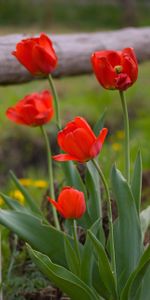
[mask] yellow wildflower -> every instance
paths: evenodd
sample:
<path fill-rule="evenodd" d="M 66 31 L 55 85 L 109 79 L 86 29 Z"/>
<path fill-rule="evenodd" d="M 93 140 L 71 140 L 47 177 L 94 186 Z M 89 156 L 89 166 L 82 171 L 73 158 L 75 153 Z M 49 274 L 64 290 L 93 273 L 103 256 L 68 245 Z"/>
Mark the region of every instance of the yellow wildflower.
<path fill-rule="evenodd" d="M 122 146 L 121 144 L 117 143 L 113 143 L 112 146 L 113 150 L 117 152 L 121 150 Z"/>
<path fill-rule="evenodd" d="M 38 188 L 45 188 L 49 185 L 48 184 L 46 181 L 42 180 L 36 180 L 35 182 L 34 180 L 33 186 L 37 187 Z"/>
<path fill-rule="evenodd" d="M 3 206 L 4 202 L 3 198 L 0 196 L 0 206 Z"/>
<path fill-rule="evenodd" d="M 23 195 L 20 191 L 20 190 L 15 189 L 17 190 L 13 190 L 10 192 L 10 196 L 16 200 L 21 204 L 23 205 L 25 201 L 25 199 Z"/>
<path fill-rule="evenodd" d="M 33 180 L 32 179 L 24 178 L 20 178 L 19 180 L 22 185 L 28 187 L 29 186 L 33 186 Z"/>
<path fill-rule="evenodd" d="M 116 133 L 116 137 L 119 139 L 124 139 L 124 131 L 120 130 L 119 129 Z"/>

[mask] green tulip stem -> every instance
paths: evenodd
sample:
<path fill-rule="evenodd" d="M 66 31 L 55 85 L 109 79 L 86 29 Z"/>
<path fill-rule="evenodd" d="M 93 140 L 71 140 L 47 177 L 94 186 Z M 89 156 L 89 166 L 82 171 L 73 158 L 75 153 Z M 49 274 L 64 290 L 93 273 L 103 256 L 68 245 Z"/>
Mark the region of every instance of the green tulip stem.
<path fill-rule="evenodd" d="M 75 219 L 73 219 L 73 227 L 72 225 L 73 229 L 73 236 L 74 240 L 75 250 L 80 264 L 80 256 L 79 243 L 77 233 L 77 224 Z"/>
<path fill-rule="evenodd" d="M 54 184 L 53 176 L 52 161 L 51 149 L 50 146 L 47 133 L 44 127 L 45 126 L 41 126 L 41 130 L 44 138 L 47 152 L 48 171 L 49 182 L 50 196 L 53 199 L 55 199 Z M 60 226 L 58 218 L 57 212 L 54 206 L 52 204 L 52 209 L 54 220 L 55 225 L 58 230 L 60 230 Z"/>
<path fill-rule="evenodd" d="M 55 109 L 56 119 L 57 125 L 59 130 L 61 130 L 61 126 L 62 128 L 61 123 L 60 115 L 59 102 L 57 93 L 52 77 L 50 73 L 48 76 L 48 79 L 52 93 L 53 94 L 54 102 Z"/>
<path fill-rule="evenodd" d="M 92 161 L 95 167 L 98 172 L 104 186 L 106 193 L 107 197 L 108 209 L 109 220 L 110 230 L 110 246 L 112 262 L 112 266 L 115 277 L 116 280 L 116 266 L 115 253 L 114 242 L 113 225 L 112 215 L 111 202 L 110 198 L 109 189 L 107 183 L 107 182 L 102 171 L 100 167 L 95 159 L 92 160 Z"/>
<path fill-rule="evenodd" d="M 124 92 L 123 91 L 119 91 L 122 105 L 123 111 L 124 124 L 125 136 L 124 148 L 125 156 L 125 175 L 128 183 L 130 183 L 130 153 L 129 136 L 129 121 L 128 114 L 127 105 Z"/>

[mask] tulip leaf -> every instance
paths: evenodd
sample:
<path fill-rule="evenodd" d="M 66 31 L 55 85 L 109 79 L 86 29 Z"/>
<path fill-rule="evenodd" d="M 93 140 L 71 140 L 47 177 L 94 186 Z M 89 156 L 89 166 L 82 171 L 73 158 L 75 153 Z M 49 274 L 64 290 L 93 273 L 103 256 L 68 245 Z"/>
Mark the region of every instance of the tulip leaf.
<path fill-rule="evenodd" d="M 150 264 L 146 272 L 145 273 L 143 280 L 142 288 L 141 291 L 141 295 L 140 300 L 149 300 L 150 298 L 150 287 L 149 289 L 150 281 Z"/>
<path fill-rule="evenodd" d="M 118 278 L 118 282 L 119 288 L 121 291 L 130 275 L 136 267 L 142 251 L 142 244 L 140 223 L 135 203 L 131 190 L 126 180 L 122 175 L 120 171 L 113 167 L 111 177 L 112 188 L 115 199 L 117 203 L 118 213 L 118 218 L 114 225 L 115 252 L 116 254 L 116 263 Z"/>
<path fill-rule="evenodd" d="M 90 213 L 90 217 L 91 217 L 93 224 L 97 219 L 102 218 L 101 198 L 100 189 L 100 184 L 99 175 L 92 162 L 90 160 L 87 164 L 86 184 L 88 191 L 89 196 L 88 203 L 88 209 Z"/>
<path fill-rule="evenodd" d="M 48 277 L 49 280 L 51 281 L 64 292 L 73 300 L 81 299 L 84 300 L 98 300 L 99 298 L 96 294 L 94 290 L 91 289 L 82 281 L 75 275 L 71 272 L 66 269 L 65 268 L 53 263 L 52 262 L 47 256 L 39 252 L 35 251 L 28 246 L 29 253 L 31 257 L 34 262 L 38 267 L 43 274 Z"/>
<path fill-rule="evenodd" d="M 93 130 L 96 136 L 98 136 L 104 125 L 105 117 L 106 117 L 107 109 L 105 109 L 103 113 L 100 117 L 98 121 L 96 123 L 94 127 L 94 130 Z"/>
<path fill-rule="evenodd" d="M 18 188 L 25 198 L 27 203 L 33 212 L 34 213 L 37 215 L 42 216 L 42 214 L 40 210 L 33 199 L 32 198 L 25 187 L 21 184 L 15 175 L 11 170 L 9 173 L 11 178 L 15 184 L 17 188 Z"/>
<path fill-rule="evenodd" d="M 138 288 L 142 289 L 141 288 L 143 281 L 144 278 L 147 270 L 150 265 L 150 245 L 145 251 L 142 257 L 141 258 L 139 263 L 137 267 L 130 276 L 121 294 L 121 300 L 127 300 L 125 299 L 132 300 L 136 300 L 137 298 L 136 293 L 138 290 Z M 144 300 L 146 299 L 144 298 L 143 298 Z"/>
<path fill-rule="evenodd" d="M 86 240 L 83 247 L 81 262 L 81 278 L 84 282 L 90 286 L 92 285 L 92 281 L 93 265 L 94 260 L 93 251 L 93 246 L 91 240 L 87 234 L 86 239 Z M 97 236 L 100 233 L 102 225 L 101 224 L 99 218 L 92 226 L 90 229 L 92 233 L 93 233 Z"/>
<path fill-rule="evenodd" d="M 64 238 L 65 234 L 63 232 L 59 231 L 50 225 L 42 224 L 42 221 L 34 215 L 26 214 L 28 213 L 9 211 L 0 209 L 0 224 L 1 224 L 8 228 L 15 233 L 21 238 L 31 245 L 35 249 L 49 256 L 51 260 L 58 264 L 67 265 L 65 256 L 64 243 Z M 73 242 L 73 239 L 68 235 L 68 239 Z"/>
<path fill-rule="evenodd" d="M 92 243 L 98 258 L 99 270 L 100 275 L 101 279 L 102 280 L 105 287 L 110 294 L 112 298 L 112 300 L 115 300 L 117 297 L 115 280 L 111 267 L 110 263 L 106 254 L 105 250 L 103 246 L 100 242 L 90 230 L 88 230 L 88 234 L 90 239 L 91 239 Z"/>
<path fill-rule="evenodd" d="M 2 193 L 0 193 L 0 195 L 8 206 L 9 208 L 14 210 L 15 211 L 19 211 L 28 213 L 30 212 L 30 213 L 32 212 L 28 210 L 25 206 L 21 205 L 18 201 Z"/>
<path fill-rule="evenodd" d="M 67 185 L 72 186 L 83 192 L 86 198 L 86 189 L 84 184 L 82 180 L 78 170 L 77 169 L 75 165 L 72 161 L 67 161 L 69 162 L 63 162 L 61 163 L 62 165 L 65 176 L 65 178 Z"/>
<path fill-rule="evenodd" d="M 140 150 L 137 155 L 137 157 L 135 163 L 134 169 L 133 176 L 131 184 L 131 188 L 132 192 L 135 202 L 138 214 L 139 214 L 141 201 L 141 197 L 142 181 L 142 160 Z"/>
<path fill-rule="evenodd" d="M 64 246 L 66 259 L 68 266 L 69 270 L 76 275 L 79 276 L 80 272 L 80 264 L 77 256 L 75 251 L 72 246 L 71 242 L 69 241 L 67 236 L 65 236 L 64 241 Z"/>

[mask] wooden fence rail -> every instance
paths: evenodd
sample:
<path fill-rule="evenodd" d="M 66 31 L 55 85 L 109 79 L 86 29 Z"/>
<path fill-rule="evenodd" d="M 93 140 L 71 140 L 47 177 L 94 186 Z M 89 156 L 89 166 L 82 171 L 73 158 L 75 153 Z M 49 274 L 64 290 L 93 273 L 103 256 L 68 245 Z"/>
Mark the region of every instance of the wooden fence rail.
<path fill-rule="evenodd" d="M 91 53 L 96 50 L 113 49 L 121 49 L 125 47 L 134 47 L 138 58 L 139 62 L 145 61 L 150 59 L 150 27 L 146 28 L 128 28 L 115 31 L 104 32 L 90 33 L 67 34 L 57 35 L 50 35 L 57 53 L 59 60 L 58 69 L 53 73 L 54 77 L 59 77 L 76 75 L 85 74 L 91 73 L 92 71 L 90 60 Z M 28 37 L 25 35 L 11 35 L 7 36 L 0 36 L 0 85 L 9 84 L 15 84 L 32 80 L 33 78 L 26 70 L 24 67 L 20 65 L 17 61 L 11 54 L 12 50 L 14 50 L 16 43 L 22 39 Z"/>

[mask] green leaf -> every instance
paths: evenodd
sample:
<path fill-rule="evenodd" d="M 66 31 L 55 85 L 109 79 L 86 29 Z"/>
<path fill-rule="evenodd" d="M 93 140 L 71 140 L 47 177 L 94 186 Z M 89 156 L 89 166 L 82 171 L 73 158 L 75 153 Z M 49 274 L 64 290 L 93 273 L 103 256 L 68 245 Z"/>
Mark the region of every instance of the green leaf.
<path fill-rule="evenodd" d="M 142 238 L 144 242 L 144 237 L 146 232 L 150 225 L 150 206 L 147 207 L 147 208 L 143 210 L 140 214 L 141 227 L 142 233 Z"/>
<path fill-rule="evenodd" d="M 59 231 L 53 227 L 49 225 L 42 224 L 41 220 L 35 216 L 20 212 L 8 211 L 0 209 L 0 223 L 11 230 L 28 243 L 35 249 L 47 255 L 56 263 L 61 264 L 65 266 L 67 265 L 65 256 L 64 243 L 64 238 L 65 234 L 61 231 Z M 69 240 L 72 241 L 74 240 L 68 236 Z"/>
<path fill-rule="evenodd" d="M 149 300 L 150 298 L 150 287 L 149 289 L 150 281 L 150 264 L 146 272 L 145 273 L 143 281 L 141 293 L 141 297 L 140 300 Z"/>
<path fill-rule="evenodd" d="M 92 278 L 94 258 L 93 253 L 93 246 L 91 240 L 87 234 L 86 239 L 85 244 L 84 244 L 82 253 L 81 264 L 81 279 L 89 286 L 93 285 L 92 284 Z M 102 226 L 100 220 L 97 220 L 92 226 L 90 229 L 92 233 L 93 233 L 97 236 L 100 231 Z M 94 270 L 95 272 L 97 271 L 95 270 Z"/>
<path fill-rule="evenodd" d="M 105 287 L 108 291 L 114 300 L 117 298 L 116 287 L 115 283 L 115 279 L 107 256 L 105 250 L 103 246 L 90 230 L 89 229 L 88 234 L 92 242 L 98 258 L 99 267 L 99 271 L 101 279 L 102 280 Z"/>
<path fill-rule="evenodd" d="M 0 193 L 0 195 L 8 206 L 10 208 L 16 211 L 19 211 L 29 213 L 29 209 L 28 211 L 27 208 L 19 203 L 18 201 L 2 193 Z M 31 211 L 30 212 L 31 214 Z"/>
<path fill-rule="evenodd" d="M 72 186 L 83 192 L 86 198 L 87 195 L 85 186 L 82 180 L 78 170 L 77 169 L 75 165 L 72 161 L 68 161 L 68 162 L 61 163 L 65 176 L 65 178 L 67 185 Z"/>
<path fill-rule="evenodd" d="M 18 189 L 19 189 L 25 198 L 27 203 L 33 212 L 37 215 L 42 216 L 42 214 L 40 210 L 33 199 L 32 198 L 28 192 L 25 188 L 19 181 L 15 175 L 12 171 L 8 172 L 10 173 L 10 176 L 13 181 Z"/>
<path fill-rule="evenodd" d="M 93 130 L 96 136 L 98 136 L 104 125 L 105 117 L 106 117 L 107 109 L 105 109 L 103 113 L 100 117 L 96 124 L 95 123 L 94 129 L 95 130 Z"/>
<path fill-rule="evenodd" d="M 88 211 L 90 212 L 90 216 L 92 220 L 93 224 L 97 219 L 102 218 L 101 198 L 100 191 L 100 184 L 99 175 L 92 162 L 90 160 L 87 164 L 87 165 L 86 184 L 89 196 L 88 203 Z"/>
<path fill-rule="evenodd" d="M 139 214 L 141 201 L 141 197 L 142 181 L 142 160 L 140 151 L 139 151 L 136 158 L 134 169 L 133 176 L 131 184 L 131 188 L 132 192 L 135 202 L 138 214 Z"/>
<path fill-rule="evenodd" d="M 116 263 L 118 278 L 118 282 L 120 291 L 124 286 L 128 278 L 135 268 L 139 260 L 142 250 L 142 244 L 140 223 L 135 204 L 131 190 L 128 185 L 127 182 L 120 172 L 113 166 L 111 177 L 112 188 L 115 199 L 117 203 L 118 211 L 118 218 L 115 223 L 114 230 L 115 250 L 116 258 Z"/>
<path fill-rule="evenodd" d="M 146 250 L 141 258 L 139 263 L 137 267 L 134 271 L 130 276 L 121 294 L 121 300 L 136 300 L 135 296 L 136 292 L 142 283 L 143 278 L 144 280 L 145 274 L 147 270 L 150 265 L 150 245 Z M 142 299 L 145 300 L 145 298 Z"/>
<path fill-rule="evenodd" d="M 46 256 L 39 252 L 35 251 L 29 247 L 28 248 L 31 257 L 34 262 L 38 267 L 43 274 L 47 276 L 50 281 L 51 281 L 64 292 L 73 300 L 81 299 L 84 300 L 99 300 L 99 297 L 95 294 L 94 290 L 90 289 L 87 285 L 76 276 L 65 268 L 55 264 Z"/>
<path fill-rule="evenodd" d="M 78 258 L 75 251 L 72 246 L 71 242 L 69 241 L 67 236 L 65 236 L 64 243 L 65 252 L 67 264 L 70 271 L 76 275 L 79 276 L 80 272 L 80 266 Z"/>

